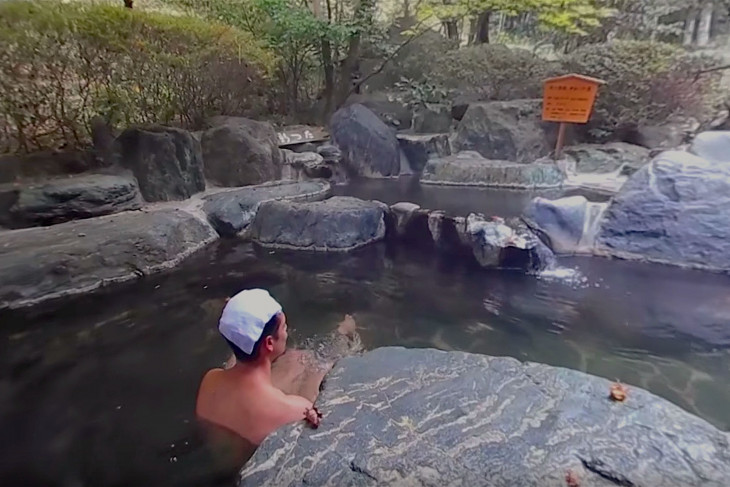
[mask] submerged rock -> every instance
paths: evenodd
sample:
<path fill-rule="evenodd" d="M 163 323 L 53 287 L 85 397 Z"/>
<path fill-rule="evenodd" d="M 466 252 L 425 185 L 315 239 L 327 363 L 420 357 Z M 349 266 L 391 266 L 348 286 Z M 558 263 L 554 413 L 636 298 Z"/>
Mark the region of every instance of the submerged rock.
<path fill-rule="evenodd" d="M 427 163 L 420 181 L 429 184 L 486 186 L 529 189 L 534 188 L 548 188 L 561 186 L 565 177 L 563 172 L 554 164 L 539 163 L 533 164 L 523 164 L 506 161 L 485 159 L 476 152 L 466 151 L 452 156 L 432 159 Z"/>
<path fill-rule="evenodd" d="M 130 212 L 38 228 L 0 232 L 0 308 L 27 306 L 50 299 L 89 292 L 111 283 L 130 280 L 172 267 L 191 254 L 217 238 L 215 231 L 203 221 L 184 211 L 176 210 L 160 210 L 148 212 Z"/>
<path fill-rule="evenodd" d="M 278 145 L 278 138 L 271 124 L 239 117 L 215 117 L 210 123 L 214 126 L 203 134 L 201 142 L 205 167 L 205 175 L 211 181 L 221 186 L 245 186 L 280 179 L 283 157 Z"/>
<path fill-rule="evenodd" d="M 599 251 L 678 265 L 692 266 L 730 271 L 730 213 L 725 209 L 730 208 L 730 165 L 713 163 L 689 153 L 673 151 L 661 154 L 635 174 L 612 200 L 603 217 L 597 243 Z"/>
<path fill-rule="evenodd" d="M 487 158 L 530 163 L 552 151 L 541 122 L 541 100 L 514 100 L 470 104 L 459 124 L 454 145 L 456 151 L 475 151 Z"/>
<path fill-rule="evenodd" d="M 470 242 L 474 257 L 481 266 L 487 268 L 500 268 L 517 269 L 538 272 L 547 268 L 554 264 L 554 257 L 552 253 L 529 229 L 524 223 L 517 219 L 510 219 L 506 220 L 499 217 L 494 217 L 490 220 L 485 220 L 483 216 L 472 214 L 467 217 L 465 230 Z"/>
<path fill-rule="evenodd" d="M 265 201 L 276 200 L 303 201 L 311 201 L 323 199 L 329 196 L 330 185 L 323 181 L 313 181 L 287 182 L 275 182 L 228 191 L 220 192 L 204 197 L 203 210 L 207 216 L 208 220 L 220 235 L 224 237 L 231 237 L 246 229 L 253 220 L 260 204 Z"/>
<path fill-rule="evenodd" d="M 630 387 L 628 399 L 621 404 L 609 400 L 610 381 L 577 371 L 503 358 L 453 352 L 381 348 L 361 356 L 342 359 L 327 376 L 316 404 L 324 415 L 318 430 L 311 430 L 300 422 L 283 428 L 268 437 L 242 471 L 239 486 L 368 485 L 486 485 L 498 487 L 565 487 L 568 473 L 583 487 L 606 487 L 610 485 L 680 487 L 722 487 L 730 476 L 729 436 L 705 421 L 642 389 Z"/>
<path fill-rule="evenodd" d="M 398 142 L 394 130 L 381 121 L 374 113 L 362 105 L 355 104 L 340 109 L 332 117 L 330 124 L 330 131 L 333 142 L 342 150 L 343 161 L 352 173 L 367 177 L 397 176 L 400 172 L 400 154 Z"/>
<path fill-rule="evenodd" d="M 590 202 L 584 196 L 574 196 L 553 200 L 540 197 L 533 199 L 525 211 L 525 217 L 533 229 L 539 232 L 554 252 L 559 253 L 567 253 L 590 252 L 593 248 L 599 223 L 607 204 Z"/>
<path fill-rule="evenodd" d="M 115 146 L 119 163 L 132 171 L 138 183 L 140 191 L 144 199 L 151 202 L 162 201 L 183 200 L 205 189 L 205 182 L 200 144 L 191 133 L 181 129 L 157 126 L 159 127 L 133 128 L 125 130 L 115 141 Z"/>
<path fill-rule="evenodd" d="M 383 239 L 385 235 L 385 214 L 387 206 L 377 202 L 365 201 L 350 197 L 334 197 L 325 201 L 309 203 L 302 203 L 282 201 L 270 201 L 261 204 L 249 232 L 249 237 L 262 246 L 298 250 L 329 251 L 349 251 Z"/>
<path fill-rule="evenodd" d="M 20 228 L 61 223 L 68 221 L 106 215 L 123 211 L 139 209 L 142 205 L 137 182 L 131 177 L 111 175 L 93 174 L 82 176 L 50 180 L 42 183 L 16 187 L 11 190 L 15 195 L 4 211 L 0 203 L 0 223 L 4 222 L 9 228 Z"/>
<path fill-rule="evenodd" d="M 451 155 L 450 142 L 447 134 L 414 135 L 412 134 L 398 134 L 397 137 L 401 148 L 407 160 L 412 171 L 417 172 L 421 172 L 424 168 L 428 160 L 434 157 L 443 157 Z"/>

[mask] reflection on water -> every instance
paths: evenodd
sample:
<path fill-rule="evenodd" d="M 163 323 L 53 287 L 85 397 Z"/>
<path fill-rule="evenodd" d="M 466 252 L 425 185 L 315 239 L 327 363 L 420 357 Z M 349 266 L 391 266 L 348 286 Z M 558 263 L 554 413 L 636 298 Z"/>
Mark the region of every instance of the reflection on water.
<path fill-rule="evenodd" d="M 3 348 L 0 359 L 0 437 L 13 448 L 4 448 L 0 485 L 211 485 L 230 482 L 236 468 L 221 466 L 205 448 L 195 427 L 193 411 L 196 388 L 204 371 L 223 362 L 228 354 L 214 327 L 225 297 L 245 287 L 266 286 L 284 304 L 295 342 L 331 329 L 347 313 L 354 313 L 366 348 L 399 345 L 502 355 L 574 368 L 647 388 L 725 429 L 730 429 L 730 304 L 729 277 L 642 264 L 596 259 L 562 260 L 561 265 L 576 271 L 538 279 L 512 272 L 480 271 L 418 253 L 392 250 L 378 244 L 350 255 L 318 257 L 256 251 L 251 246 L 222 243 L 188 261 L 179 271 L 138 283 L 124 291 L 82 299 L 63 307 L 1 316 Z"/>
<path fill-rule="evenodd" d="M 424 208 L 442 210 L 454 216 L 465 216 L 472 212 L 482 213 L 489 216 L 494 215 L 505 217 L 519 216 L 533 197 L 540 196 L 552 199 L 564 196 L 582 195 L 592 201 L 605 201 L 609 196 L 580 189 L 516 190 L 509 190 L 502 188 L 461 187 L 430 185 L 421 185 L 416 177 L 409 176 L 396 179 L 377 180 L 373 179 L 355 180 L 346 185 L 333 187 L 335 195 L 352 196 L 367 200 L 379 200 L 389 205 L 403 201 L 412 202 Z"/>

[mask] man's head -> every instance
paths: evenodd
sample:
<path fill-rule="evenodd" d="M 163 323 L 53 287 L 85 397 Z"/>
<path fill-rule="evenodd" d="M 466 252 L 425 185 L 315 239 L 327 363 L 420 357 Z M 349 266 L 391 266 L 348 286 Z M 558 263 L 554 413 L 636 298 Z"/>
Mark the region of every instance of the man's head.
<path fill-rule="evenodd" d="M 250 362 L 262 359 L 268 359 L 272 361 L 285 352 L 288 334 L 286 318 L 279 303 L 274 300 L 267 291 L 260 289 L 252 289 L 240 292 L 230 299 L 224 309 L 219 322 L 219 330 L 231 347 L 236 357 L 238 362 Z"/>

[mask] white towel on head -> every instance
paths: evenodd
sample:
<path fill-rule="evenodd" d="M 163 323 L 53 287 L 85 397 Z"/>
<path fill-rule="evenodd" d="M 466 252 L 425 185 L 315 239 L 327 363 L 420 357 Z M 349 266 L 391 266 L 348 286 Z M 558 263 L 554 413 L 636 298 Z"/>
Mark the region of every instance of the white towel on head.
<path fill-rule="evenodd" d="M 219 322 L 219 331 L 227 339 L 247 354 L 251 354 L 255 344 L 261 337 L 265 325 L 277 314 L 282 311 L 282 306 L 265 290 L 259 288 L 241 291 L 229 300 L 224 309 Z"/>

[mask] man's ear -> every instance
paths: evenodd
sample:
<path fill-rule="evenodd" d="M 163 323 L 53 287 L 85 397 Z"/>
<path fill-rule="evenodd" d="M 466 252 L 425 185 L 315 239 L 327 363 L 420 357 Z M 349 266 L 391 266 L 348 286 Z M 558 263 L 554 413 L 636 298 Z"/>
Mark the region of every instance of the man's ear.
<path fill-rule="evenodd" d="M 274 348 L 274 341 L 273 337 L 270 335 L 266 337 L 265 337 L 263 345 L 264 345 L 267 351 L 272 352 L 273 352 Z"/>

